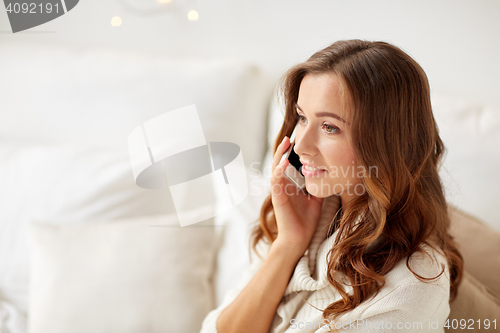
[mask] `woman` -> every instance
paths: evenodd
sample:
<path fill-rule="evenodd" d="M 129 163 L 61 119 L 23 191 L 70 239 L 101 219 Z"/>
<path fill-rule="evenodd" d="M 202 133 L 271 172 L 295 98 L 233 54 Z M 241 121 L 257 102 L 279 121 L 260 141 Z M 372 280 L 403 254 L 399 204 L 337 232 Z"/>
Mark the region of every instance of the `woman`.
<path fill-rule="evenodd" d="M 448 230 L 450 223 L 442 184 L 438 174 L 439 165 L 444 148 L 432 113 L 428 80 L 422 68 L 402 50 L 388 43 L 357 40 L 346 40 L 337 42 L 316 53 L 305 62 L 292 67 L 282 78 L 281 86 L 286 110 L 284 122 L 275 144 L 272 166 L 271 193 L 261 208 L 260 221 L 253 232 L 251 242 L 259 257 L 246 272 L 240 287 L 227 293 L 221 306 L 209 314 L 203 324 L 202 332 L 329 332 L 370 331 L 444 332 L 443 325 L 449 314 L 449 302 L 454 299 L 462 275 L 463 261 Z M 307 193 L 291 190 L 293 186 L 282 174 L 289 162 L 279 160 L 290 144 L 289 137 L 296 126 L 296 136 L 294 149 L 303 164 Z"/>

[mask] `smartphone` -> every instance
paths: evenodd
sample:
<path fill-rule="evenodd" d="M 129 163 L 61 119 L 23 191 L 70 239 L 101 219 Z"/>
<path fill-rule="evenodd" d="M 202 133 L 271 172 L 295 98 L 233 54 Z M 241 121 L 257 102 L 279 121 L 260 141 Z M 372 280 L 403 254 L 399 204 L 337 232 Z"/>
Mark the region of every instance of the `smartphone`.
<path fill-rule="evenodd" d="M 301 171 L 302 165 L 298 156 L 293 149 L 295 144 L 295 138 L 297 127 L 297 125 L 290 136 L 290 145 L 286 152 L 283 155 L 280 161 L 280 163 L 286 158 L 290 161 L 284 173 L 287 178 L 298 188 L 302 190 L 306 194 L 305 183 L 305 178 Z"/>

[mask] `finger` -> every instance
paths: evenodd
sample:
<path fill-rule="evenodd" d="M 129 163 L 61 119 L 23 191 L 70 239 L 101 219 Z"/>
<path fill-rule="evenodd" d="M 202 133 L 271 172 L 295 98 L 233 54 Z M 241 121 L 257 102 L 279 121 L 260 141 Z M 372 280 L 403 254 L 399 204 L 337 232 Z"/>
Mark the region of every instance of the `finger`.
<path fill-rule="evenodd" d="M 276 166 L 273 172 L 273 177 L 274 177 L 276 181 L 281 182 L 282 178 L 284 177 L 284 173 L 289 164 L 289 160 L 285 158 L 283 161 Z"/>
<path fill-rule="evenodd" d="M 271 186 L 276 190 L 282 191 L 282 190 L 286 185 L 290 183 L 285 174 L 284 174 L 289 164 L 289 162 L 286 158 L 282 163 L 278 164 L 278 165 L 273 172 L 271 179 Z"/>
<path fill-rule="evenodd" d="M 283 155 L 288 148 L 290 144 L 289 138 L 286 135 L 278 147 L 273 158 L 272 169 L 273 171 L 279 163 Z"/>
<path fill-rule="evenodd" d="M 274 196 L 278 196 L 282 194 L 283 193 L 283 189 L 285 185 L 287 182 L 286 176 L 284 175 L 284 171 L 285 171 L 289 163 L 289 162 L 286 158 L 283 162 L 278 164 L 274 170 L 271 179 L 271 192 Z"/>

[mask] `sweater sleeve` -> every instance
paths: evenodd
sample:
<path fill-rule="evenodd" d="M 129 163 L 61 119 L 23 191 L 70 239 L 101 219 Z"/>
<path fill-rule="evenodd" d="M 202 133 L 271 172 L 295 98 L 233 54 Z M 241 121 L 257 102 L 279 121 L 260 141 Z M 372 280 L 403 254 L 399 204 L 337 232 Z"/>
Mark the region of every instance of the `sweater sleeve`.
<path fill-rule="evenodd" d="M 342 316 L 335 322 L 330 322 L 330 327 L 337 329 L 337 331 L 342 333 L 361 332 L 373 332 L 382 333 L 399 331 L 410 332 L 444 332 L 443 327 L 444 323 L 448 316 L 450 311 L 449 302 L 449 291 L 444 288 L 440 285 L 422 282 L 418 283 L 415 282 L 398 286 L 389 293 L 368 306 L 355 309 L 347 316 Z M 329 332 L 328 328 L 326 325 L 315 332 L 320 333 Z"/>
<path fill-rule="evenodd" d="M 241 279 L 238 284 L 236 288 L 228 290 L 225 295 L 221 304 L 215 309 L 208 313 L 203 322 L 202 327 L 200 333 L 218 333 L 216 325 L 216 322 L 219 315 L 239 294 L 256 274 L 263 264 L 264 260 L 258 256 L 254 256 L 253 260 L 249 266 L 243 271 Z M 261 240 L 258 244 L 258 251 L 259 247 L 265 251 L 267 251 L 269 246 L 264 244 Z M 267 256 L 267 252 L 258 252 L 265 255 L 263 257 Z"/>

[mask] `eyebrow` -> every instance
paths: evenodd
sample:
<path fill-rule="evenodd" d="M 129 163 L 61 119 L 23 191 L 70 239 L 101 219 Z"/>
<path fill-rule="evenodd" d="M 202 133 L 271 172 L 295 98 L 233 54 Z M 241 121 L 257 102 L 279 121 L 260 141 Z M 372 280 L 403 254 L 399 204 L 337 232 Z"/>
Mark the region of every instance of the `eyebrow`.
<path fill-rule="evenodd" d="M 328 112 L 319 112 L 314 115 L 317 117 L 331 117 L 339 120 L 347 124 L 347 122 L 338 115 L 334 113 Z M 296 102 L 295 104 L 296 108 L 297 108 L 301 111 L 304 112 Z"/>

